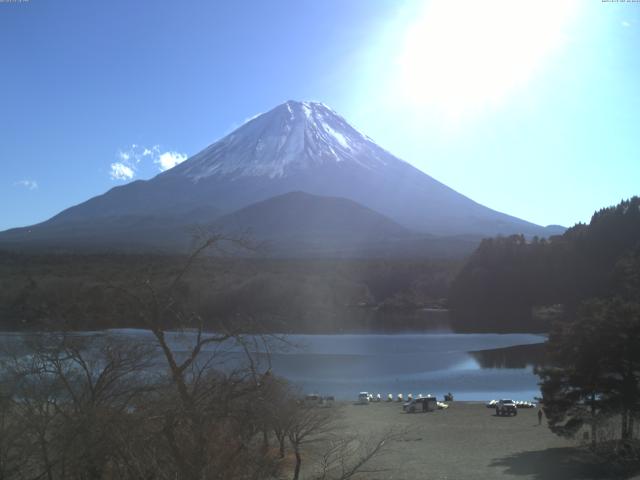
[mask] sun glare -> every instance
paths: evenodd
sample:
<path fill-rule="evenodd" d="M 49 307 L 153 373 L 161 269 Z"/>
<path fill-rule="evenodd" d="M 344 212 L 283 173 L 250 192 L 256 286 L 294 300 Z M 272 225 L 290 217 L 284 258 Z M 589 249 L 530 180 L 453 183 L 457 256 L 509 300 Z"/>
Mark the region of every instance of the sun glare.
<path fill-rule="evenodd" d="M 514 90 L 524 87 L 550 54 L 565 43 L 567 23 L 575 11 L 575 1 L 546 1 L 526 2 L 515 0 L 455 1 L 434 0 L 427 3 L 404 33 L 399 56 L 395 89 L 403 103 L 421 107 L 432 106 L 449 116 L 456 117 L 500 104 Z"/>

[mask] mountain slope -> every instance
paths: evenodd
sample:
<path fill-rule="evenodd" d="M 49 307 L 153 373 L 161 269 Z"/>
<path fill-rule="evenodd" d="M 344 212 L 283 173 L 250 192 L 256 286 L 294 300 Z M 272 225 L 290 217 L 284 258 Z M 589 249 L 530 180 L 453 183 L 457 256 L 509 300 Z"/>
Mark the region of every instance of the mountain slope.
<path fill-rule="evenodd" d="M 135 237 L 143 246 L 162 243 L 161 231 L 172 228 L 167 236 L 174 236 L 176 227 L 206 222 L 258 202 L 291 192 L 300 192 L 327 197 L 338 197 L 354 201 L 415 232 L 442 235 L 467 235 L 480 236 L 517 233 L 545 236 L 551 233 L 560 233 L 487 208 L 458 193 L 384 150 L 348 124 L 345 120 L 323 104 L 290 101 L 249 121 L 236 130 L 179 165 L 147 181 L 137 181 L 118 187 L 62 212 L 41 224 L 0 233 L 0 242 L 19 242 L 33 238 L 46 245 L 48 236 L 57 241 L 78 243 L 77 230 L 89 232 L 95 227 L 94 237 L 106 240 L 124 235 L 123 242 Z M 149 234 L 134 225 L 123 228 L 135 218 L 143 219 Z"/>
<path fill-rule="evenodd" d="M 292 192 L 259 202 L 217 219 L 212 226 L 213 230 L 248 236 L 261 244 L 263 251 L 269 255 L 279 257 L 328 257 L 332 258 L 393 257 L 459 257 L 471 253 L 479 242 L 480 238 L 444 238 L 412 232 L 384 216 L 353 201 L 341 198 L 316 196 L 300 192 Z"/>
<path fill-rule="evenodd" d="M 212 230 L 228 232 L 234 235 L 246 235 L 258 242 L 262 242 L 265 252 L 271 255 L 295 257 L 304 256 L 359 256 L 375 252 L 380 255 L 392 255 L 399 242 L 406 242 L 416 237 L 412 232 L 380 214 L 357 203 L 343 198 L 317 196 L 301 192 L 292 192 L 250 205 L 230 214 L 221 217 L 213 223 Z"/>
<path fill-rule="evenodd" d="M 187 217 L 139 215 L 101 217 L 91 222 L 76 220 L 52 224 L 44 228 L 30 228 L 16 229 L 2 233 L 2 246 L 23 251 L 41 251 L 94 253 L 108 251 L 135 253 L 165 253 L 189 251 L 194 245 L 193 234 L 196 228 L 248 239 L 251 243 L 259 246 L 257 253 L 261 255 L 291 258 L 310 257 L 343 258 L 386 257 L 423 257 L 452 258 L 470 254 L 480 242 L 480 237 L 438 237 L 425 234 L 417 234 L 376 212 L 348 199 L 318 196 L 300 192 L 290 192 L 248 206 L 210 221 L 189 223 L 187 218 L 200 218 L 205 212 L 197 211 Z"/>
<path fill-rule="evenodd" d="M 258 238 L 284 238 L 288 237 L 325 239 L 331 237 L 348 241 L 365 242 L 374 239 L 402 238 L 413 235 L 410 231 L 382 215 L 357 203 L 347 199 L 332 197 L 323 197 L 300 192 L 290 192 L 243 208 L 235 212 L 221 217 L 214 222 L 213 227 L 231 231 L 249 231 Z"/>

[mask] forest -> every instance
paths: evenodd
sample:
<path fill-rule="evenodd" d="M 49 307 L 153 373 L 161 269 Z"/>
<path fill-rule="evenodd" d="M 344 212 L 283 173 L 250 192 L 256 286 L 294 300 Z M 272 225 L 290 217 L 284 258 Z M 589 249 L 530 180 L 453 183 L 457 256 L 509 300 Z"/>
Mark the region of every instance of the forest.
<path fill-rule="evenodd" d="M 562 235 L 544 239 L 536 238 L 528 239 L 520 235 L 485 239 L 461 269 L 451 286 L 448 298 L 455 327 L 462 331 L 513 331 L 548 332 L 554 319 L 573 318 L 585 300 L 596 297 L 621 296 L 625 298 L 637 298 L 640 291 L 640 197 L 634 197 L 615 206 L 601 209 L 593 215 L 589 224 L 577 224 Z"/>
<path fill-rule="evenodd" d="M 640 197 L 635 197 L 595 213 L 588 224 L 577 224 L 562 235 L 544 239 L 527 239 L 522 236 L 501 237 L 484 240 L 453 281 L 449 297 L 453 323 L 459 331 L 514 331 L 543 332 L 548 334 L 544 355 L 534 369 L 540 378 L 541 401 L 548 426 L 558 436 L 583 439 L 602 461 L 631 475 L 640 469 L 640 448 L 638 428 L 640 407 Z"/>
<path fill-rule="evenodd" d="M 419 330 L 423 321 L 420 311 L 424 306 L 444 306 L 449 286 L 461 264 L 461 260 L 339 259 L 279 259 L 200 256 L 192 266 L 188 275 L 181 279 L 175 294 L 204 315 L 206 329 L 215 328 L 215 318 L 251 317 L 253 326 L 261 332 L 325 333 L 329 332 Z M 183 266 L 186 256 L 104 254 L 100 255 L 22 254 L 0 252 L 0 316 L 3 330 L 48 330 L 52 329 L 83 330 L 140 326 L 140 321 L 126 293 L 141 293 L 149 280 L 162 291 Z"/>
<path fill-rule="evenodd" d="M 450 308 L 452 324 L 456 331 L 489 332 L 548 332 L 554 320 L 573 317 L 586 299 L 612 296 L 635 297 L 640 288 L 640 197 L 634 197 L 595 213 L 588 224 L 577 224 L 560 236 L 527 238 L 521 235 L 484 239 L 469 259 L 291 259 L 241 256 L 201 256 L 192 267 L 189 276 L 181 280 L 176 291 L 206 318 L 251 317 L 262 332 L 289 332 L 310 333 L 420 330 L 425 327 L 423 318 L 415 313 L 426 307 Z M 4 330 L 64 329 L 79 330 L 140 326 L 140 322 L 123 292 L 137 292 L 150 280 L 162 290 L 185 262 L 184 256 L 126 254 L 28 254 L 0 252 L 0 316 Z M 207 328 L 215 327 L 212 319 Z"/>

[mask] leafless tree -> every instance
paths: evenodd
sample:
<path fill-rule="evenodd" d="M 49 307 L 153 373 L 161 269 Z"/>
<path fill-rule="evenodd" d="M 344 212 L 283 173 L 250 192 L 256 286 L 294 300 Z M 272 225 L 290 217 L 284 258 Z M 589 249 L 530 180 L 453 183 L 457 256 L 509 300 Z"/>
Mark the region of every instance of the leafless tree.
<path fill-rule="evenodd" d="M 216 333 L 205 332 L 205 319 L 184 300 L 181 291 L 182 282 L 198 259 L 211 249 L 219 254 L 228 249 L 250 249 L 251 245 L 243 239 L 217 234 L 206 237 L 188 258 L 169 284 L 161 289 L 148 278 L 144 283 L 144 296 L 124 289 L 123 292 L 137 307 L 141 321 L 153 336 L 168 370 L 168 382 L 149 410 L 153 413 L 148 424 L 156 426 L 175 470 L 175 477 L 184 479 L 229 478 L 240 469 L 247 478 L 261 476 L 270 463 L 266 452 L 259 454 L 252 451 L 256 433 L 263 421 L 258 415 L 261 410 L 259 394 L 261 379 L 265 372 L 261 371 L 254 350 L 247 347 L 247 342 L 255 341 L 255 337 L 248 337 L 244 333 L 253 330 L 248 319 L 239 317 L 219 320 L 213 324 Z M 179 337 L 170 328 L 181 329 L 185 334 Z M 213 319 L 208 319 L 207 326 L 211 327 Z M 235 362 L 234 369 L 228 367 Z"/>
<path fill-rule="evenodd" d="M 13 399 L 13 385 L 9 378 L 5 375 L 0 380 L 0 480 L 16 478 L 22 462 L 20 452 L 19 443 L 22 432 L 21 425 L 16 420 L 15 405 Z"/>
<path fill-rule="evenodd" d="M 219 234 L 206 237 L 171 280 L 147 278 L 133 288 L 111 285 L 134 309 L 149 334 L 134 342 L 98 335 L 52 334 L 29 337 L 22 351 L 3 356 L 0 396 L 0 480 L 70 479 L 79 480 L 141 479 L 154 480 L 264 479 L 281 477 L 287 441 L 295 455 L 294 480 L 300 478 L 303 459 L 321 450 L 320 462 L 308 462 L 310 472 L 321 479 L 347 479 L 364 470 L 366 465 L 388 445 L 389 436 L 368 442 L 358 437 L 338 435 L 336 428 L 338 409 L 307 405 L 293 388 L 270 372 L 269 353 L 273 342 L 282 342 L 282 338 L 256 334 L 256 325 L 247 317 L 205 319 L 189 299 L 183 282 L 200 257 L 211 248 L 221 254 L 225 248 L 250 249 L 248 242 Z M 277 452 L 270 451 L 269 436 L 273 433 L 278 443 Z"/>
<path fill-rule="evenodd" d="M 313 480 L 347 480 L 360 475 L 369 475 L 388 470 L 388 468 L 374 467 L 370 466 L 371 461 L 387 452 L 391 444 L 406 432 L 391 430 L 369 437 L 359 434 L 336 436 L 332 437 L 326 444 L 324 449 L 315 465 Z"/>
<path fill-rule="evenodd" d="M 293 422 L 293 414 L 299 406 L 298 401 L 300 397 L 294 389 L 284 380 L 274 376 L 269 376 L 264 383 L 264 394 L 266 411 L 265 414 L 265 419 L 268 429 L 273 432 L 278 444 L 278 455 L 280 459 L 284 458 L 289 431 Z"/>
<path fill-rule="evenodd" d="M 116 461 L 117 445 L 115 431 L 127 427 L 128 410 L 135 400 L 146 392 L 149 387 L 140 375 L 148 366 L 149 350 L 137 344 L 107 342 L 98 337 L 49 334 L 31 337 L 21 355 L 4 356 L 2 368 L 4 373 L 3 386 L 12 385 L 12 391 L 4 402 L 11 405 L 11 421 L 20 427 L 13 450 L 24 459 L 14 478 L 78 478 L 95 479 L 102 478 L 109 465 Z"/>
<path fill-rule="evenodd" d="M 391 444 L 405 432 L 390 430 L 380 433 L 373 433 L 368 436 L 355 433 L 346 434 L 340 427 L 341 414 L 340 407 L 323 407 L 298 400 L 292 410 L 287 411 L 288 423 L 285 428 L 295 456 L 293 480 L 299 480 L 304 454 L 310 459 L 305 476 L 317 480 L 347 480 L 359 475 L 365 475 L 380 472 L 385 469 L 371 468 L 370 464 L 373 459 L 385 453 Z"/>
<path fill-rule="evenodd" d="M 319 408 L 315 406 L 309 406 L 300 402 L 294 410 L 289 413 L 290 417 L 290 422 L 287 428 L 287 435 L 293 450 L 295 457 L 295 462 L 293 480 L 298 480 L 302 463 L 302 449 L 309 444 L 322 441 L 333 429 L 335 417 L 335 411 L 331 409 Z"/>

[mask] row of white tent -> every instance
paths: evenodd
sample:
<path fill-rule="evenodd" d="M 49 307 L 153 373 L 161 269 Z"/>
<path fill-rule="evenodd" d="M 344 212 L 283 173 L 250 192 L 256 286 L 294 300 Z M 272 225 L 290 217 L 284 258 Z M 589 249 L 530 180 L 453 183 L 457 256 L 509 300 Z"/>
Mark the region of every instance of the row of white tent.
<path fill-rule="evenodd" d="M 394 398 L 393 394 L 389 393 L 386 397 L 385 401 L 388 402 L 398 401 L 396 402 L 410 401 L 416 398 L 434 397 L 432 395 L 428 395 L 418 394 L 415 398 L 412 393 L 408 393 L 405 398 L 404 393 L 398 393 Z M 380 393 L 375 394 L 367 392 L 360 392 L 358 398 L 360 401 L 375 402 L 381 402 L 383 397 Z"/>
<path fill-rule="evenodd" d="M 513 402 L 516 406 L 516 408 L 535 408 L 536 404 L 532 402 L 524 401 L 513 401 Z M 487 408 L 495 408 L 495 407 L 498 402 L 499 401 L 494 399 L 486 403 Z"/>

